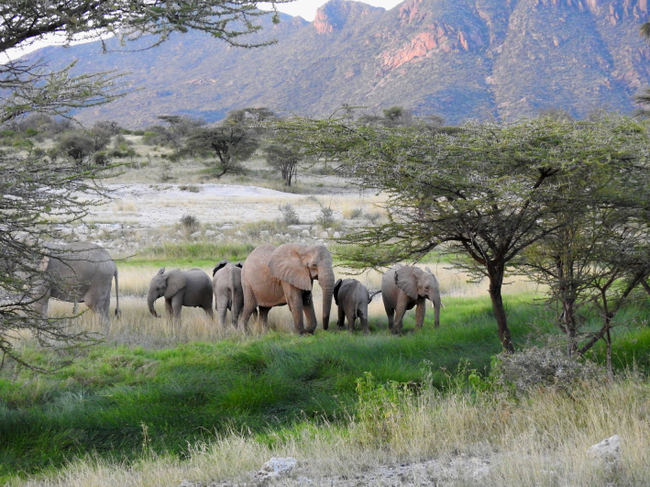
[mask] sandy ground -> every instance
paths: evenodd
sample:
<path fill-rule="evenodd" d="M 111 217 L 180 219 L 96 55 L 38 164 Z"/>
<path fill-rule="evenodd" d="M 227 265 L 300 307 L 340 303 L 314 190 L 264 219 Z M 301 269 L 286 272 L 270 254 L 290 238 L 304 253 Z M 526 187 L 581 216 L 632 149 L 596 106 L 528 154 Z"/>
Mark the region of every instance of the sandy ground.
<path fill-rule="evenodd" d="M 302 222 L 314 222 L 321 213 L 321 208 L 340 204 L 341 199 L 345 200 L 345 205 L 353 205 L 366 206 L 371 205 L 378 199 L 354 193 L 303 195 L 283 192 L 254 186 L 227 184 L 154 184 L 131 183 L 127 184 L 106 184 L 106 188 L 113 199 L 108 204 L 97 207 L 89 214 L 88 222 L 129 224 L 145 227 L 152 227 L 177 223 L 184 215 L 192 215 L 205 224 L 235 224 L 267 220 L 273 220 L 283 217 L 278 206 L 291 203 Z M 333 208 L 336 216 L 341 217 L 340 211 Z"/>

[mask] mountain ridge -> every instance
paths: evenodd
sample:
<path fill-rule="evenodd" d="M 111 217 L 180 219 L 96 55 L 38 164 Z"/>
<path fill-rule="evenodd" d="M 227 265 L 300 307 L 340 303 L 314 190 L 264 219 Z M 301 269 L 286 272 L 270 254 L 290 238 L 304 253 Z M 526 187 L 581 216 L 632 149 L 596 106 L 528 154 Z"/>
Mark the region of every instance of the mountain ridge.
<path fill-rule="evenodd" d="M 91 43 L 67 48 L 49 47 L 36 53 L 56 68 L 78 58 L 75 73 L 117 69 L 129 72 L 124 81 L 135 92 L 106 106 L 85 109 L 75 114 L 81 121 L 112 120 L 136 129 L 155 122 L 158 115 L 179 114 L 216 121 L 233 109 L 262 105 L 282 114 L 328 116 L 344 104 L 367 106 L 372 112 L 397 104 L 420 115 L 439 114 L 450 124 L 469 119 L 515 119 L 532 116 L 546 109 L 562 109 L 580 118 L 594 110 L 605 109 L 630 113 L 634 108 L 632 96 L 650 83 L 650 46 L 639 36 L 639 25 L 648 20 L 649 0 L 408 0 L 389 10 L 349 0 L 332 0 L 319 8 L 313 22 L 282 14 L 280 24 L 264 21 L 264 29 L 250 38 L 252 43 L 273 38 L 278 42 L 268 47 L 249 49 L 234 48 L 200 33 L 177 35 L 155 49 L 139 53 L 98 55 L 101 48 Z"/>

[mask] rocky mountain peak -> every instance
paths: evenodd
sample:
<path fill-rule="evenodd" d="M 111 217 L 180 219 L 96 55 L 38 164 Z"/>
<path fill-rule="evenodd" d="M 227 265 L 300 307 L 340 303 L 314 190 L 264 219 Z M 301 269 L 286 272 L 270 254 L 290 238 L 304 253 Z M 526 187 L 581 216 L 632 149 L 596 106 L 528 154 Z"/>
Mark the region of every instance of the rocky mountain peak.
<path fill-rule="evenodd" d="M 347 24 L 363 17 L 373 12 L 384 11 L 384 9 L 375 7 L 359 2 L 348 0 L 331 0 L 319 8 L 316 13 L 313 23 L 314 27 L 318 33 L 322 34 L 329 33 L 340 30 Z"/>

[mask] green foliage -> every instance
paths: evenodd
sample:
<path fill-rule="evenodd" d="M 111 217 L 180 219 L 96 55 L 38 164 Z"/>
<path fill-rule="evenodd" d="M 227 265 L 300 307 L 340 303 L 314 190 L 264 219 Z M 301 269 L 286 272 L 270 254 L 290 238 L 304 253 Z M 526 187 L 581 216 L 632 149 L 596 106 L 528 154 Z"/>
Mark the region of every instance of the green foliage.
<path fill-rule="evenodd" d="M 599 117 L 586 122 L 553 116 L 510 124 L 470 123 L 452 131 L 439 127 L 386 127 L 355 123 L 348 120 L 294 120 L 283 124 L 287 133 L 294 133 L 310 152 L 339 162 L 344 172 L 363 188 L 381 192 L 389 197 L 385 205 L 387 221 L 355 229 L 338 241 L 344 244 L 341 260 L 358 268 L 387 266 L 399 262 L 420 259 L 435 248 L 467 257 L 456 263 L 474 276 L 488 278 L 499 336 L 506 350 L 513 351 L 501 290 L 506 271 L 532 244 L 552 240 L 563 250 L 568 246 L 556 238 L 559 231 L 581 227 L 602 228 L 612 236 L 602 247 L 610 247 L 616 268 L 626 248 L 631 249 L 628 268 L 642 268 L 640 275 L 635 269 L 631 282 L 636 286 L 649 274 L 647 245 L 634 245 L 647 239 L 647 221 L 648 154 L 646 149 L 649 143 L 647 127 L 631 119 Z M 615 228 L 601 213 L 579 222 L 559 217 L 570 209 L 599 208 L 601 203 L 620 226 Z M 586 264 L 593 269 L 606 262 L 601 253 Z M 622 239 L 622 231 L 635 234 L 633 239 Z M 386 113 L 396 117 L 401 111 L 396 108 Z M 600 286 L 611 285 L 615 280 L 604 279 Z M 600 238 L 586 238 L 587 246 Z M 632 206 L 633 198 L 643 203 Z M 617 268 L 614 278 L 622 277 Z"/>
<path fill-rule="evenodd" d="M 414 395 L 414 391 L 410 388 L 408 383 L 401 383 L 391 380 L 383 384 L 378 384 L 371 372 L 364 372 L 363 376 L 357 379 L 355 387 L 358 396 L 357 403 L 357 418 L 359 426 L 355 432 L 356 439 L 365 447 L 378 448 L 390 441 L 391 432 L 397 429 L 397 425 L 403 422 L 405 416 L 408 412 L 405 407 Z"/>
<path fill-rule="evenodd" d="M 232 262 L 243 261 L 254 248 L 254 244 L 246 243 L 217 243 L 202 241 L 194 242 L 172 243 L 165 243 L 145 249 L 136 256 L 127 260 L 123 265 L 140 265 L 144 264 L 165 266 L 166 265 L 175 265 L 183 267 L 210 267 L 222 260 L 227 260 Z"/>

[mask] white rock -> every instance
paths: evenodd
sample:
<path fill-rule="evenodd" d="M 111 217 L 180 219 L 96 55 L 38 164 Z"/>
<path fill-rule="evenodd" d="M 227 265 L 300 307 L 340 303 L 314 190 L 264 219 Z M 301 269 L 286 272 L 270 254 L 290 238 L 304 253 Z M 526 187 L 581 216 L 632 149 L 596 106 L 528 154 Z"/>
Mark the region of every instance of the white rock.
<path fill-rule="evenodd" d="M 620 438 L 617 434 L 589 447 L 588 452 L 592 457 L 608 461 L 618 461 L 620 457 Z"/>
<path fill-rule="evenodd" d="M 297 465 L 297 460 L 292 457 L 288 457 L 284 458 L 280 457 L 273 457 L 268 461 L 266 462 L 258 472 L 254 476 L 255 480 L 262 481 L 273 479 L 283 476 L 289 475 Z"/>

